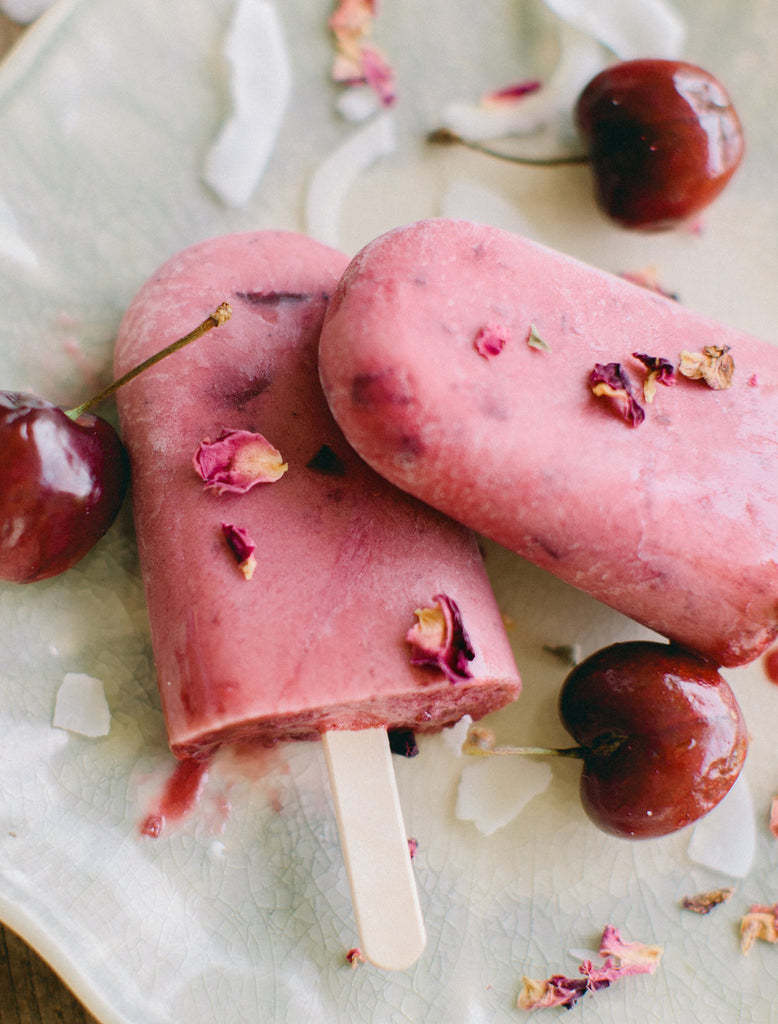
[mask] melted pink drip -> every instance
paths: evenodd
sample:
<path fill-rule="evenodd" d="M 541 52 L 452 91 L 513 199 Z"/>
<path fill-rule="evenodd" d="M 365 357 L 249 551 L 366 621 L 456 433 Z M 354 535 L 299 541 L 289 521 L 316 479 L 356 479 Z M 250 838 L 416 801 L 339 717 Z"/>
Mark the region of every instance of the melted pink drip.
<path fill-rule="evenodd" d="M 175 821 L 181 819 L 191 812 L 196 804 L 204 783 L 210 763 L 208 759 L 202 760 L 188 759 L 178 762 L 168 779 L 162 794 L 155 809 L 149 812 L 142 824 L 140 830 L 143 835 L 154 838 L 159 836 L 166 821 Z"/>

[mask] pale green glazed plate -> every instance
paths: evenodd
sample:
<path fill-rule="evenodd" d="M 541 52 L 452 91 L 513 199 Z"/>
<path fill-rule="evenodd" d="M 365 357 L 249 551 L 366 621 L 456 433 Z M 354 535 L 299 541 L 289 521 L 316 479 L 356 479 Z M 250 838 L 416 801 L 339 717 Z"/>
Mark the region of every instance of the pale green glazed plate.
<path fill-rule="evenodd" d="M 553 765 L 551 784 L 512 820 L 488 836 L 453 814 L 462 761 L 443 738 L 426 739 L 416 760 L 395 759 L 407 830 L 419 841 L 416 870 L 429 939 L 417 967 L 396 975 L 345 966 L 344 953 L 357 941 L 321 750 L 314 744 L 279 752 L 250 774 L 223 763 L 187 822 L 154 841 L 138 833 L 147 805 L 171 768 L 157 697 L 129 506 L 116 526 L 80 565 L 57 580 L 26 588 L 0 586 L 0 917 L 33 944 L 104 1024 L 296 1022 L 471 1024 L 515 1021 L 521 977 L 576 972 L 572 950 L 595 947 L 604 924 L 613 923 L 629 939 L 662 944 L 666 952 L 656 975 L 629 979 L 567 1010 L 543 1010 L 541 1018 L 639 1024 L 778 1021 L 778 952 L 760 942 L 746 958 L 740 952 L 737 921 L 751 903 L 778 900 L 778 847 L 766 820 L 778 784 L 778 693 L 759 665 L 728 673 L 749 720 L 754 739 L 744 775 L 756 814 L 756 856 L 742 880 L 698 864 L 688 854 L 689 833 L 633 845 L 595 831 L 579 809 L 575 764 Z M 292 68 L 292 95 L 266 173 L 247 205 L 229 209 L 202 183 L 204 157 L 229 112 L 228 70 L 221 53 L 232 0 L 60 0 L 0 67 L 0 259 L 2 384 L 71 404 L 110 372 L 112 342 L 121 314 L 137 288 L 162 261 L 191 242 L 226 231 L 276 227 L 306 230 L 307 187 L 324 159 L 359 129 L 335 114 L 326 0 L 276 0 Z M 748 160 L 698 234 L 634 237 L 608 225 L 593 208 L 586 170 L 522 171 L 468 153 L 429 150 L 421 140 L 446 102 L 546 71 L 555 44 L 551 20 L 538 4 L 519 0 L 385 0 L 375 36 L 398 68 L 395 149 L 355 177 L 335 226 L 338 244 L 350 254 L 378 233 L 408 220 L 443 213 L 493 220 L 615 272 L 653 266 L 688 306 L 769 338 L 778 315 L 778 144 L 776 140 L 778 9 L 771 0 L 678 1 L 689 31 L 684 54 L 718 73 L 737 99 L 749 140 Z M 579 644 L 584 654 L 614 639 L 644 636 L 645 631 L 489 544 L 488 562 L 526 686 L 520 702 L 493 719 L 503 742 L 565 743 L 555 715 L 555 696 L 567 669 L 543 645 Z M 55 695 L 68 671 L 103 679 L 112 719 L 109 735 L 95 740 L 51 727 Z M 704 918 L 679 909 L 682 896 L 730 884 L 738 886 L 733 899 Z"/>

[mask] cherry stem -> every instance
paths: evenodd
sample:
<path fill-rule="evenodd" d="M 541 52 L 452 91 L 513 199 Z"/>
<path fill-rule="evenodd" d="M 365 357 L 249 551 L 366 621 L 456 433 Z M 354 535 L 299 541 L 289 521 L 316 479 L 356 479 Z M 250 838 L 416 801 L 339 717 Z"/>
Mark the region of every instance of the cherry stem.
<path fill-rule="evenodd" d="M 480 143 L 466 139 L 445 128 L 436 130 L 428 134 L 427 139 L 429 143 L 441 145 L 451 145 L 458 144 L 477 152 L 510 162 L 530 166 L 549 167 L 585 164 L 589 162 L 589 156 L 585 154 L 570 154 L 565 156 L 543 157 L 530 157 L 502 152 Z"/>
<path fill-rule="evenodd" d="M 232 310 L 228 302 L 224 302 L 197 327 L 186 335 L 148 358 L 130 370 L 99 393 L 77 407 L 66 411 L 66 415 L 75 421 L 82 415 L 111 396 L 120 388 L 153 365 L 202 336 L 215 327 L 221 326 L 231 318 Z"/>
<path fill-rule="evenodd" d="M 493 756 L 519 755 L 530 756 L 553 756 L 583 759 L 586 750 L 582 747 L 562 748 L 551 748 L 528 746 L 485 747 L 471 740 L 466 740 L 462 748 L 463 752 L 469 755 L 486 757 Z"/>

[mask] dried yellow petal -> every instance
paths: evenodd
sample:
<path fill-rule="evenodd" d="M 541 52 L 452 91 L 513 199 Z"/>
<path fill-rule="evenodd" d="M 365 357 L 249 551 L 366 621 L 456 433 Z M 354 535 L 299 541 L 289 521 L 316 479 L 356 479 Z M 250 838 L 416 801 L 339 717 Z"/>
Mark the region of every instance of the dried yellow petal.
<path fill-rule="evenodd" d="M 734 370 L 734 362 L 730 352 L 730 346 L 705 346 L 702 353 L 683 351 L 680 356 L 679 371 L 686 377 L 690 379 L 701 379 L 714 390 L 725 390 L 732 386 Z"/>

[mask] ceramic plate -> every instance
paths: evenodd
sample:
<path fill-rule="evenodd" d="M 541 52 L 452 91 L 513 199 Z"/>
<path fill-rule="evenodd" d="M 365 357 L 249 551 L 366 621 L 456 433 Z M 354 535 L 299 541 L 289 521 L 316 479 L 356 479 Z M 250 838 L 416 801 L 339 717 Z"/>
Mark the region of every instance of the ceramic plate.
<path fill-rule="evenodd" d="M 396 974 L 346 966 L 345 953 L 357 940 L 320 746 L 298 745 L 251 766 L 225 755 L 214 767 L 193 811 L 153 840 L 140 827 L 173 768 L 159 708 L 130 512 L 126 506 L 110 533 L 77 568 L 46 584 L 0 588 L 0 916 L 39 950 L 104 1024 L 411 1021 L 445 1024 L 516 1021 L 521 978 L 577 973 L 576 951 L 595 949 L 605 923 L 630 940 L 661 944 L 665 952 L 656 974 L 627 978 L 574 1007 L 581 1020 L 647 1022 L 775 1019 L 778 959 L 765 942 L 740 952 L 738 922 L 750 904 L 775 902 L 778 846 L 768 827 L 769 804 L 778 788 L 778 692 L 759 663 L 727 673 L 748 717 L 754 740 L 737 798 L 745 821 L 752 805 L 756 840 L 752 864 L 723 870 L 700 863 L 689 830 L 661 840 L 631 843 L 606 836 L 589 824 L 578 804 L 576 764 L 552 764 L 548 786 L 521 809 L 509 805 L 522 786 L 521 769 L 494 783 L 483 804 L 507 800 L 504 823 L 489 834 L 454 814 L 464 762 L 447 736 L 424 739 L 417 759 L 394 759 L 408 833 L 417 839 L 416 873 L 428 932 L 428 948 L 415 968 Z M 775 327 L 778 266 L 778 191 L 775 187 L 778 8 L 760 0 L 676 1 L 686 32 L 682 54 L 719 74 L 736 98 L 748 134 L 748 159 L 699 232 L 636 236 L 609 225 L 593 207 L 587 169 L 524 170 L 463 151 L 431 149 L 423 140 L 448 104 L 553 70 L 560 40 L 558 18 L 538 0 L 440 1 L 386 0 L 373 35 L 396 70 L 397 102 L 357 123 L 337 112 L 342 90 L 330 81 L 333 46 L 325 0 L 270 4 L 288 61 L 290 92 L 264 172 L 246 199 L 230 206 L 203 180 L 208 153 L 235 109 L 225 42 L 235 12 L 233 1 L 59 0 L 0 67 L 0 274 L 3 384 L 71 405 L 109 377 L 113 339 L 123 310 L 146 276 L 180 247 L 225 231 L 278 227 L 309 231 L 353 254 L 368 239 L 402 222 L 440 213 L 492 221 L 617 273 L 652 267 L 687 306 L 768 338 Z M 567 743 L 555 714 L 556 693 L 568 669 L 547 647 L 577 645 L 582 653 L 647 632 L 490 543 L 485 554 L 524 680 L 524 696 L 491 721 L 502 743 Z M 110 712 L 110 732 L 94 738 L 52 726 L 57 693 L 69 672 L 101 680 Z M 682 897 L 731 884 L 736 895 L 705 917 L 680 909 Z M 315 198 L 328 158 L 338 167 L 329 205 Z M 540 1011 L 552 1021 L 567 1011 Z"/>

